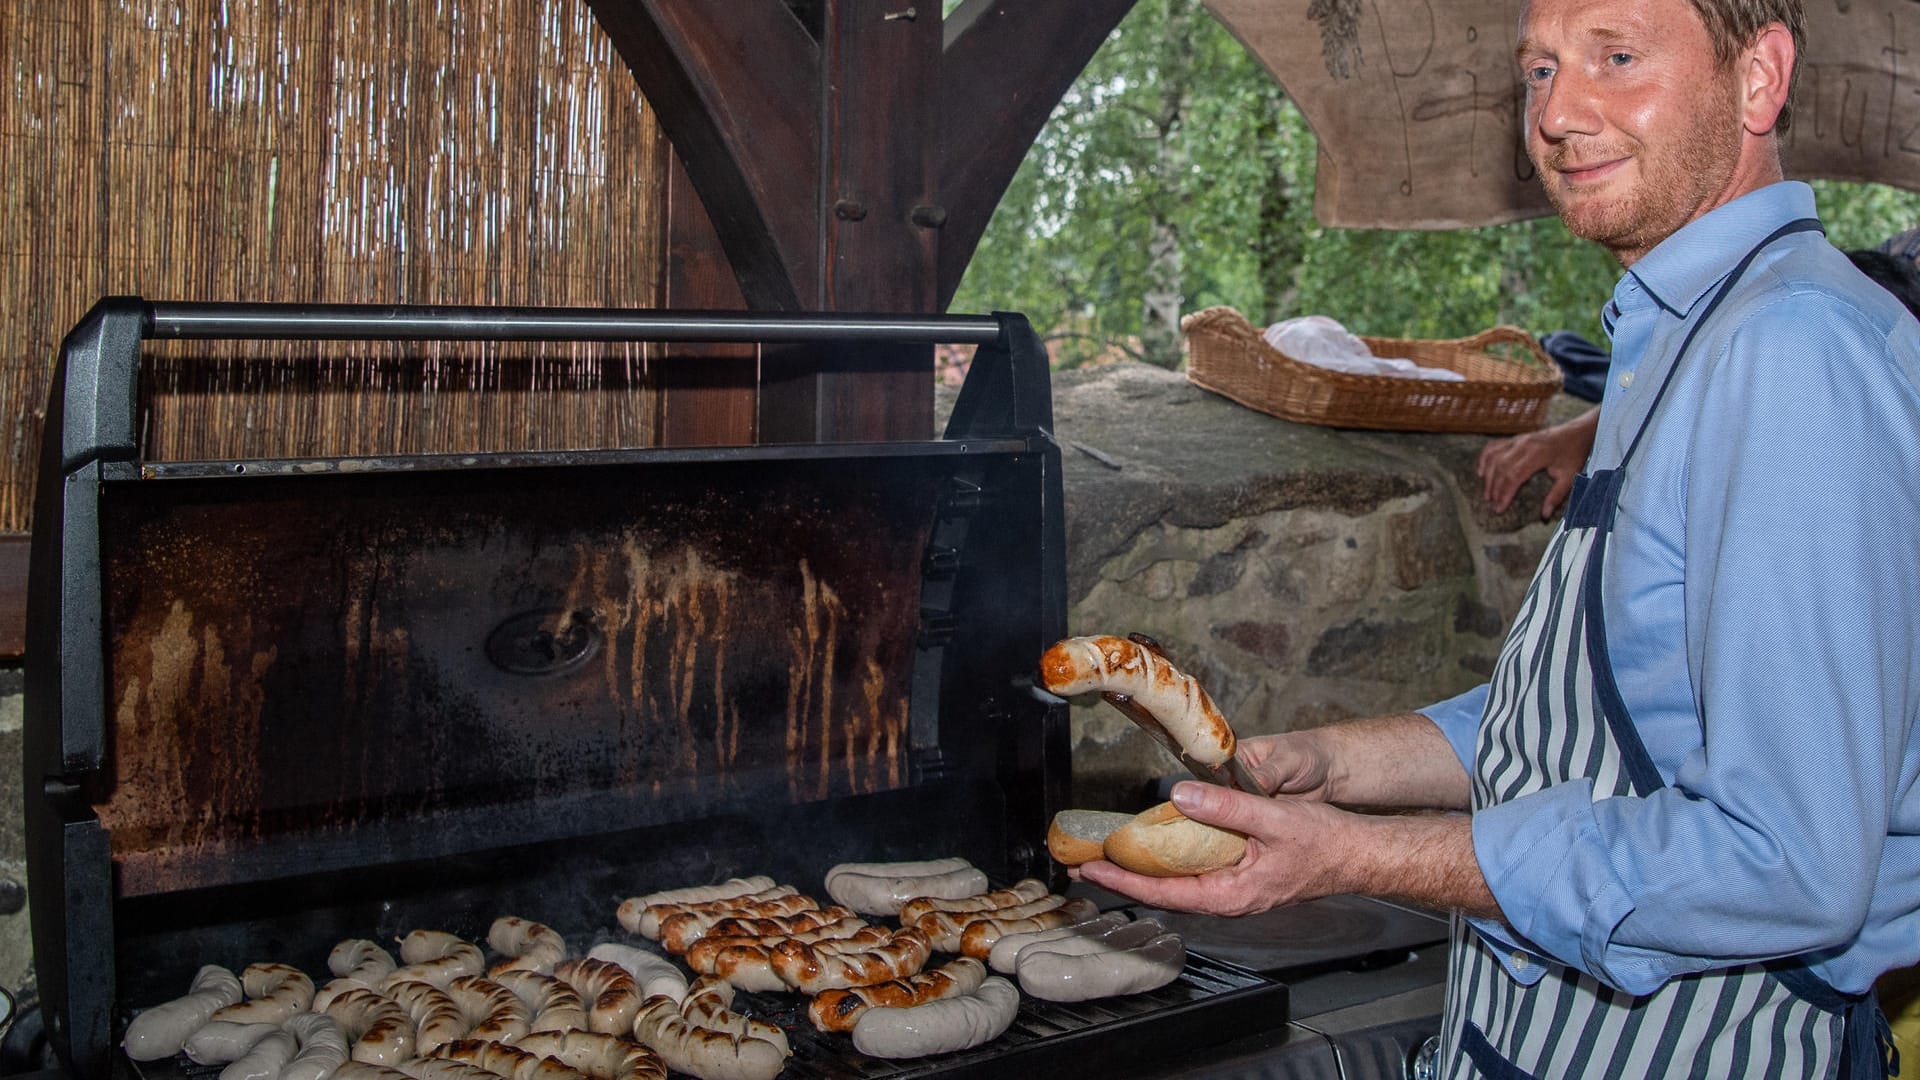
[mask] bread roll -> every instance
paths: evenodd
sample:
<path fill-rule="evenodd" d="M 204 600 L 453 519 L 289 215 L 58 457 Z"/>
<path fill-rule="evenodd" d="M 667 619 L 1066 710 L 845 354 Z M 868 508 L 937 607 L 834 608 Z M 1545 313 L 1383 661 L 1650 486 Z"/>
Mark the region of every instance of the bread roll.
<path fill-rule="evenodd" d="M 1064 865 L 1073 866 L 1105 857 L 1103 846 L 1108 836 L 1117 829 L 1133 820 L 1134 815 L 1119 812 L 1071 809 L 1059 812 L 1055 815 L 1048 831 L 1047 846 L 1054 859 Z"/>
<path fill-rule="evenodd" d="M 1186 818 L 1169 801 L 1147 809 L 1108 835 L 1103 846 L 1105 858 L 1133 872 L 1156 877 L 1193 876 L 1232 866 L 1242 859 L 1247 845 L 1243 835 Z"/>

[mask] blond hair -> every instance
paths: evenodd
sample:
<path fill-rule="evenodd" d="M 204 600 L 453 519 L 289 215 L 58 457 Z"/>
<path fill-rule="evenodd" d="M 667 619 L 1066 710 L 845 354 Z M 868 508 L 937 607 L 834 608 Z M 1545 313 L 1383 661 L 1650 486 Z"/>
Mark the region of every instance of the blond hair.
<path fill-rule="evenodd" d="M 1805 48 L 1804 11 L 1802 0 L 1688 0 L 1708 30 L 1718 64 L 1724 69 L 1730 68 L 1743 50 L 1754 43 L 1763 29 L 1772 23 L 1780 23 L 1790 32 L 1795 50 L 1795 59 L 1788 87 L 1788 95 L 1776 122 L 1776 131 L 1784 133 L 1790 129 L 1794 91 L 1798 83 Z"/>

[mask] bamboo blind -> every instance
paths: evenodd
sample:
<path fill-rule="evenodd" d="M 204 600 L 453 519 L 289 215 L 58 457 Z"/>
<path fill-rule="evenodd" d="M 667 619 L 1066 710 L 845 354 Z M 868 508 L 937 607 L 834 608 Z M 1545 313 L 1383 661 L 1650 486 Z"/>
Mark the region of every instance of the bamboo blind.
<path fill-rule="evenodd" d="M 17 0 L 0 4 L 0 50 L 7 58 L 0 137 L 0 531 L 27 529 L 46 386 L 59 340 L 99 296 L 135 292 L 153 299 L 655 306 L 660 290 L 666 147 L 630 75 L 582 0 Z M 156 460 L 648 445 L 653 404 L 638 346 L 174 342 L 153 345 L 141 402 L 144 451 Z"/>

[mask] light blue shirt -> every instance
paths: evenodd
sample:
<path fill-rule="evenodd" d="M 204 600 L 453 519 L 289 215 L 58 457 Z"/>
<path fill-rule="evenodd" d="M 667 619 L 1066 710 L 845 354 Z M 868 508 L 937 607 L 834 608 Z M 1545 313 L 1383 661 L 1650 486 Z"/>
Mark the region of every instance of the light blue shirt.
<path fill-rule="evenodd" d="M 1472 825 L 1476 858 L 1510 925 L 1476 922 L 1504 951 L 1509 972 L 1532 983 L 1549 957 L 1637 995 L 1684 973 L 1810 953 L 1816 973 L 1844 992 L 1863 992 L 1882 971 L 1920 961 L 1920 416 L 1920 324 L 1816 232 L 1781 239 L 1759 257 L 1692 346 L 1628 470 L 1602 584 L 1607 637 L 1622 696 L 1667 787 L 1648 797 L 1593 798 L 1590 781 L 1569 782 L 1477 812 Z M 1686 225 L 1636 263 L 1618 284 L 1606 316 L 1615 347 L 1590 470 L 1617 466 L 1669 368 L 1688 324 L 1744 253 L 1780 225 L 1816 214 L 1811 189 L 1789 181 L 1751 193 Z M 1487 688 L 1483 686 L 1426 710 L 1469 768 Z"/>

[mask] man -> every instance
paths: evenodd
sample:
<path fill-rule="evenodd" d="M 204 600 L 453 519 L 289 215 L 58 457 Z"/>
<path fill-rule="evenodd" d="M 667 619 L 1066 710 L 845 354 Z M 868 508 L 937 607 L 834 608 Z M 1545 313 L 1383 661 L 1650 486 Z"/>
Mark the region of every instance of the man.
<path fill-rule="evenodd" d="M 1920 958 L 1920 483 L 1920 327 L 1814 231 L 1811 190 L 1782 180 L 1778 152 L 1802 21 L 1799 0 L 1530 0 L 1519 25 L 1529 153 L 1568 228 L 1607 247 L 1627 269 L 1605 314 L 1614 356 L 1589 473 L 1575 491 L 1488 685 L 1424 711 L 1245 741 L 1243 756 L 1274 798 L 1183 782 L 1172 797 L 1190 817 L 1246 832 L 1250 851 L 1238 867 L 1195 878 L 1147 879 L 1096 861 L 1079 870 L 1084 879 L 1159 906 L 1234 915 L 1338 892 L 1391 896 L 1456 911 L 1443 1052 L 1446 1076 L 1833 1076 L 1843 1060 L 1859 1076 L 1881 1069 L 1868 1007 L 1855 1004 L 1880 972 Z M 1345 807 L 1425 808 L 1459 813 L 1368 816 Z"/>

